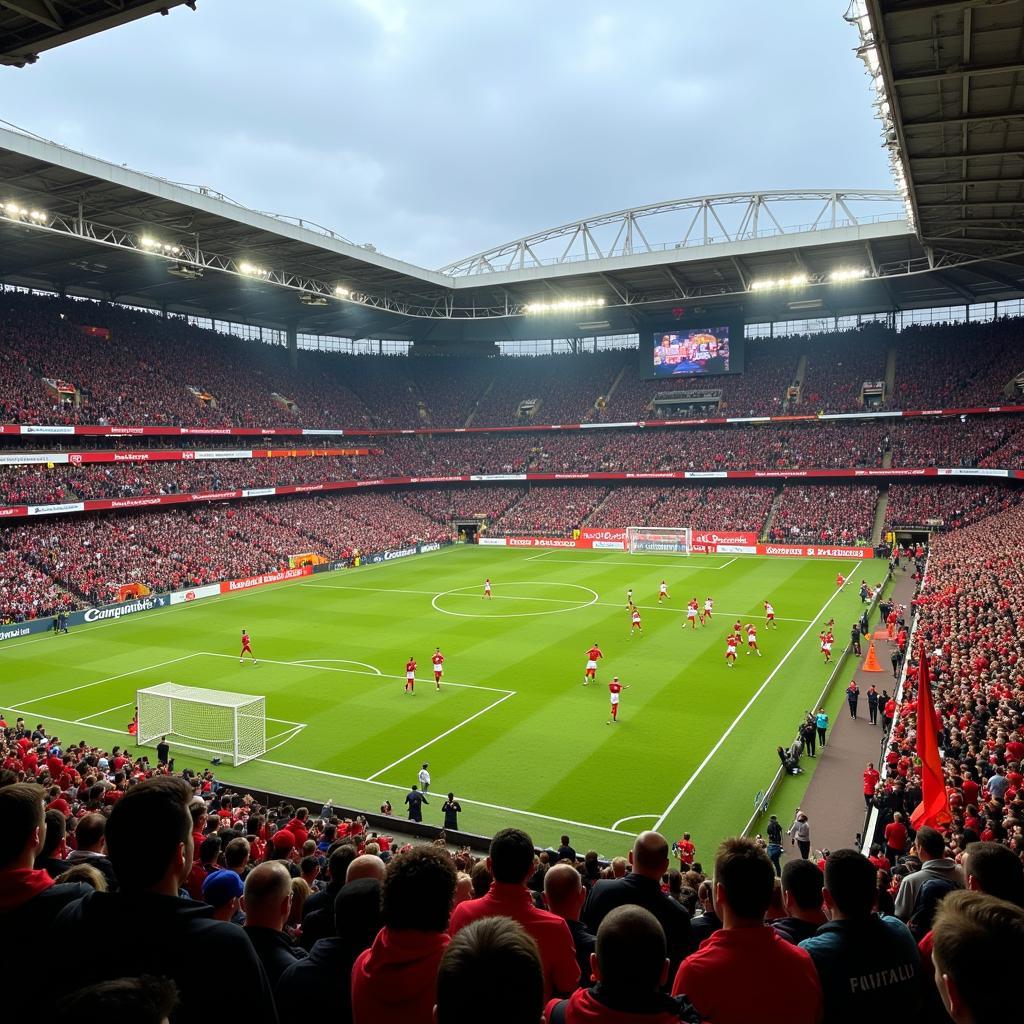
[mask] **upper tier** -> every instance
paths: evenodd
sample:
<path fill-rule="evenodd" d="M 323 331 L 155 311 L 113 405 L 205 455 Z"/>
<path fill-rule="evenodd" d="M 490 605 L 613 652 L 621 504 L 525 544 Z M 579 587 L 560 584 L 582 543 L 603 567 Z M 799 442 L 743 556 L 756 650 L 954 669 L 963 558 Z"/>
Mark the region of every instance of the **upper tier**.
<path fill-rule="evenodd" d="M 982 324 L 914 327 L 898 334 L 874 324 L 850 333 L 747 342 L 745 373 L 708 379 L 642 380 L 637 350 L 516 358 L 355 356 L 299 351 L 294 368 L 285 349 L 241 340 L 122 307 L 7 292 L 0 294 L 0 424 L 112 424 L 136 426 L 361 429 L 523 425 L 517 417 L 522 401 L 536 400 L 536 412 L 528 424 L 586 423 L 661 418 L 650 406 L 654 395 L 674 390 L 720 388 L 722 417 L 858 412 L 864 381 L 889 381 L 883 408 L 897 409 L 1005 405 L 1017 400 L 1010 383 L 1024 368 L 1024 320 L 1011 319 Z M 708 416 L 707 407 L 672 410 L 674 418 Z M 799 383 L 799 397 L 787 401 L 787 388 Z M 82 325 L 104 329 L 87 335 Z M 60 387 L 73 401 L 62 402 Z"/>

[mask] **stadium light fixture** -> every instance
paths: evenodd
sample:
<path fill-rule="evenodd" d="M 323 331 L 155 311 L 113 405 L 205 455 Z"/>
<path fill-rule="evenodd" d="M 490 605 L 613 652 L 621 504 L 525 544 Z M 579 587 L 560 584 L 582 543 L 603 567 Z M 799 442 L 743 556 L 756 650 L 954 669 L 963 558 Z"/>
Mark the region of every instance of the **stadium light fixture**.
<path fill-rule="evenodd" d="M 341 285 L 337 285 L 334 289 L 334 295 L 339 298 L 347 298 L 351 295 L 350 289 Z"/>
<path fill-rule="evenodd" d="M 270 272 L 262 267 L 253 264 L 243 260 L 238 266 L 239 272 L 244 275 L 259 278 L 267 278 Z"/>
<path fill-rule="evenodd" d="M 833 283 L 845 283 L 863 279 L 867 276 L 868 272 L 866 268 L 860 267 L 852 268 L 839 268 L 829 273 L 829 281 Z"/>
<path fill-rule="evenodd" d="M 12 199 L 0 205 L 0 213 L 8 219 L 22 221 L 26 221 L 36 224 L 45 224 L 49 219 L 49 214 L 41 209 L 23 207 Z"/>
<path fill-rule="evenodd" d="M 809 277 L 805 272 L 772 279 L 763 279 L 752 282 L 749 291 L 766 291 L 792 289 L 804 287 L 811 281 Z"/>
<path fill-rule="evenodd" d="M 550 302 L 537 302 L 525 303 L 524 312 L 531 315 L 568 312 L 573 312 L 605 306 L 605 300 L 602 296 L 594 298 L 564 299 Z"/>
<path fill-rule="evenodd" d="M 173 244 L 162 242 L 150 236 L 141 236 L 139 241 L 142 248 L 148 251 L 169 256 L 178 256 L 181 252 L 181 247 Z"/>

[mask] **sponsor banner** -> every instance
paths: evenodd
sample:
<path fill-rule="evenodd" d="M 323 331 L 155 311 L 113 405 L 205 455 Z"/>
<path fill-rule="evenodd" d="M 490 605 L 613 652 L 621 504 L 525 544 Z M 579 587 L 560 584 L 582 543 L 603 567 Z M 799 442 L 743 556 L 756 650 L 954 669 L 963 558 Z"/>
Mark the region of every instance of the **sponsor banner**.
<path fill-rule="evenodd" d="M 52 463 L 69 463 L 69 455 L 54 452 L 52 453 L 0 453 L 0 465 L 36 465 Z"/>
<path fill-rule="evenodd" d="M 114 620 L 141 612 L 167 606 L 171 603 L 169 594 L 160 594 L 116 604 L 106 605 L 69 613 L 68 620 L 71 626 L 108 620 Z"/>
<path fill-rule="evenodd" d="M 17 518 L 28 516 L 28 507 L 24 505 L 20 506 L 4 506 L 0 507 L 0 518 L 8 518 L 12 517 Z"/>
<path fill-rule="evenodd" d="M 716 553 L 729 554 L 757 554 L 757 544 L 730 544 L 717 544 L 713 546 Z"/>
<path fill-rule="evenodd" d="M 682 474 L 687 479 L 718 479 L 727 478 L 730 474 L 726 471 L 687 471 Z"/>
<path fill-rule="evenodd" d="M 302 429 L 300 434 L 310 436 L 343 436 L 348 432 L 342 429 Z"/>
<path fill-rule="evenodd" d="M 72 435 L 76 433 L 78 428 L 71 426 L 45 425 L 25 425 L 20 428 L 21 434 L 42 435 Z"/>
<path fill-rule="evenodd" d="M 587 548 L 591 546 L 589 542 L 567 538 L 519 537 L 505 537 L 507 547 L 526 547 L 565 548 Z"/>
<path fill-rule="evenodd" d="M 465 482 L 472 478 L 461 476 L 432 476 L 430 477 L 411 477 L 408 482 L 413 484 L 424 483 L 446 483 Z"/>
<path fill-rule="evenodd" d="M 213 492 L 204 492 L 194 493 L 190 495 L 191 501 L 197 501 L 229 500 L 241 497 L 241 490 L 229 490 L 231 491 Z M 176 495 L 165 496 L 170 500 L 166 503 L 173 503 L 173 499 L 180 497 Z"/>
<path fill-rule="evenodd" d="M 440 550 L 443 546 L 441 542 L 428 542 L 426 543 L 421 543 L 417 545 L 417 553 L 425 553 Z"/>
<path fill-rule="evenodd" d="M 613 541 L 595 540 L 590 543 L 591 548 L 598 550 L 616 550 L 620 551 L 625 550 L 625 541 Z"/>
<path fill-rule="evenodd" d="M 253 452 L 250 450 L 218 450 L 196 450 L 194 454 L 196 460 L 219 460 L 242 459 L 249 459 L 253 457 Z"/>
<path fill-rule="evenodd" d="M 691 538 L 692 543 L 713 544 L 723 544 L 756 545 L 758 538 L 757 532 L 729 531 L 692 531 Z"/>
<path fill-rule="evenodd" d="M 257 488 L 243 489 L 242 493 L 242 497 L 249 498 L 271 496 L 276 493 L 276 488 L 272 487 L 267 488 Z"/>
<path fill-rule="evenodd" d="M 936 469 L 936 475 L 941 476 L 966 477 L 993 477 L 1006 478 L 1010 476 L 1010 471 L 1006 470 L 981 468 L 971 468 L 964 467 L 958 468 Z"/>
<path fill-rule="evenodd" d="M 476 540 L 478 545 L 487 546 L 506 546 L 506 538 L 502 537 L 480 537 Z"/>
<path fill-rule="evenodd" d="M 27 506 L 27 515 L 31 516 L 38 515 L 47 515 L 83 511 L 85 508 L 85 502 L 72 502 L 46 505 L 31 505 Z"/>
<path fill-rule="evenodd" d="M 0 626 L 0 642 L 16 639 L 34 634 L 46 632 L 52 629 L 52 617 L 45 617 L 18 623 L 14 623 Z"/>
<path fill-rule="evenodd" d="M 175 605 L 194 601 L 213 596 L 218 596 L 221 592 L 221 584 L 217 583 L 195 587 L 187 590 L 175 592 L 169 595 L 170 599 L 170 604 Z"/>
<path fill-rule="evenodd" d="M 383 560 L 386 561 L 396 560 L 414 555 L 418 553 L 416 546 L 391 550 L 382 553 Z"/>
<path fill-rule="evenodd" d="M 606 529 L 590 527 L 583 527 L 580 532 L 580 538 L 584 540 L 596 541 L 619 542 L 625 542 L 627 538 L 627 533 L 625 529 Z"/>
<path fill-rule="evenodd" d="M 134 508 L 154 506 L 164 504 L 163 496 L 139 496 L 141 497 L 100 500 L 102 504 L 95 507 L 106 509 L 115 509 Z M 92 503 L 87 501 L 90 508 L 94 507 Z"/>
<path fill-rule="evenodd" d="M 312 571 L 312 566 L 303 566 L 236 580 L 224 581 L 218 585 L 220 593 L 230 593 L 310 575 Z"/>
<path fill-rule="evenodd" d="M 814 545 L 758 544 L 756 554 L 776 556 L 853 559 L 865 559 L 874 558 L 874 549 L 870 547 L 827 547 Z"/>
<path fill-rule="evenodd" d="M 529 477 L 526 473 L 520 474 L 474 474 L 469 477 L 469 481 L 525 481 Z"/>

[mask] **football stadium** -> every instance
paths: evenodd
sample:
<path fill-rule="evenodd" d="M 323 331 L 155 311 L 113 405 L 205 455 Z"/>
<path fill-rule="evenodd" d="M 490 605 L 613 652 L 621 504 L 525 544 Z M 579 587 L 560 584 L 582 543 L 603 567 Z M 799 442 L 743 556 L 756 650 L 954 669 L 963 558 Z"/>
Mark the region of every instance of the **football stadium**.
<path fill-rule="evenodd" d="M 457 1022 L 818 1021 L 989 1021 L 1015 1004 L 978 971 L 1002 978 L 1024 954 L 1024 113 L 1024 2 L 879 0 L 793 6 L 786 31 L 807 30 L 766 76 L 811 83 L 789 60 L 839 69 L 819 82 L 827 101 L 865 118 L 864 189 L 829 152 L 844 117 L 796 135 L 768 89 L 757 122 L 783 144 L 748 141 L 739 178 L 730 163 L 671 172 L 715 188 L 627 207 L 644 175 L 626 178 L 580 120 L 578 183 L 513 166 L 488 181 L 483 136 L 467 131 L 478 102 L 515 125 L 514 88 L 489 84 L 482 99 L 461 89 L 462 50 L 438 42 L 423 103 L 440 87 L 462 97 L 464 122 L 438 149 L 474 171 L 432 181 L 429 146 L 418 169 L 438 205 L 422 221 L 383 210 L 373 189 L 407 173 L 411 153 L 380 147 L 371 187 L 348 165 L 300 169 L 306 111 L 280 112 L 270 86 L 247 93 L 267 119 L 235 124 L 238 163 L 202 162 L 189 120 L 226 130 L 240 97 L 214 89 L 203 111 L 185 73 L 238 47 L 348 26 L 345 46 L 393 61 L 412 38 L 425 52 L 467 12 L 454 0 L 428 15 L 407 4 L 323 3 L 284 13 L 263 2 L 229 16 L 214 3 L 0 1 L 0 70 L 18 112 L 57 89 L 65 137 L 0 120 L 0 920 L 10 1008 L 39 991 L 82 1020 L 213 1022 L 229 1007 L 251 1021 Z M 634 104 L 642 100 L 615 55 L 614 12 L 569 7 L 594 20 L 582 71 Z M 531 14 L 496 10 L 471 17 L 507 36 L 504 54 L 550 92 L 563 80 L 549 50 L 518 49 Z M 140 88 L 105 98 L 104 122 L 92 121 L 89 62 L 121 54 Z M 751 43 L 732 10 L 692 21 L 716 62 L 722 38 Z M 317 223 L 323 209 L 380 228 L 383 249 Z M 81 951 L 79 964 L 53 969 L 26 932 Z M 229 197 L 249 190 L 282 207 L 305 195 L 307 216 L 272 214 Z M 213 188 L 174 181 L 190 159 L 226 174 Z M 689 14 L 650 4 L 650 26 L 685 31 Z M 530 109 L 537 157 L 560 115 Z M 800 166 L 827 167 L 843 187 L 807 188 Z M 618 208 L 580 219 L 573 188 Z M 658 156 L 638 114 L 631 158 Z M 697 117 L 703 100 L 679 86 L 670 102 Z M 428 270 L 458 239 L 480 250 Z M 490 224 L 520 236 L 482 249 Z M 180 123 L 155 113 L 180 96 Z M 156 55 L 181 78 L 152 77 Z M 297 177 L 274 173 L 285 152 Z"/>

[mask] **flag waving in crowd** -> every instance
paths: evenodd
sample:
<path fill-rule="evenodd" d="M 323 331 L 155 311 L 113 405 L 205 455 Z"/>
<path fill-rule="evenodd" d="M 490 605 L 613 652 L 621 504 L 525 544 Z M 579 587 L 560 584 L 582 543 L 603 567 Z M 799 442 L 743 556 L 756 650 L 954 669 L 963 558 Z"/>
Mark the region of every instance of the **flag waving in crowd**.
<path fill-rule="evenodd" d="M 932 695 L 928 663 L 923 644 L 919 648 L 919 666 L 917 704 L 917 753 L 921 763 L 922 801 L 912 813 L 910 822 L 915 830 L 926 825 L 939 829 L 951 821 L 951 817 L 939 751 L 938 726 Z"/>

